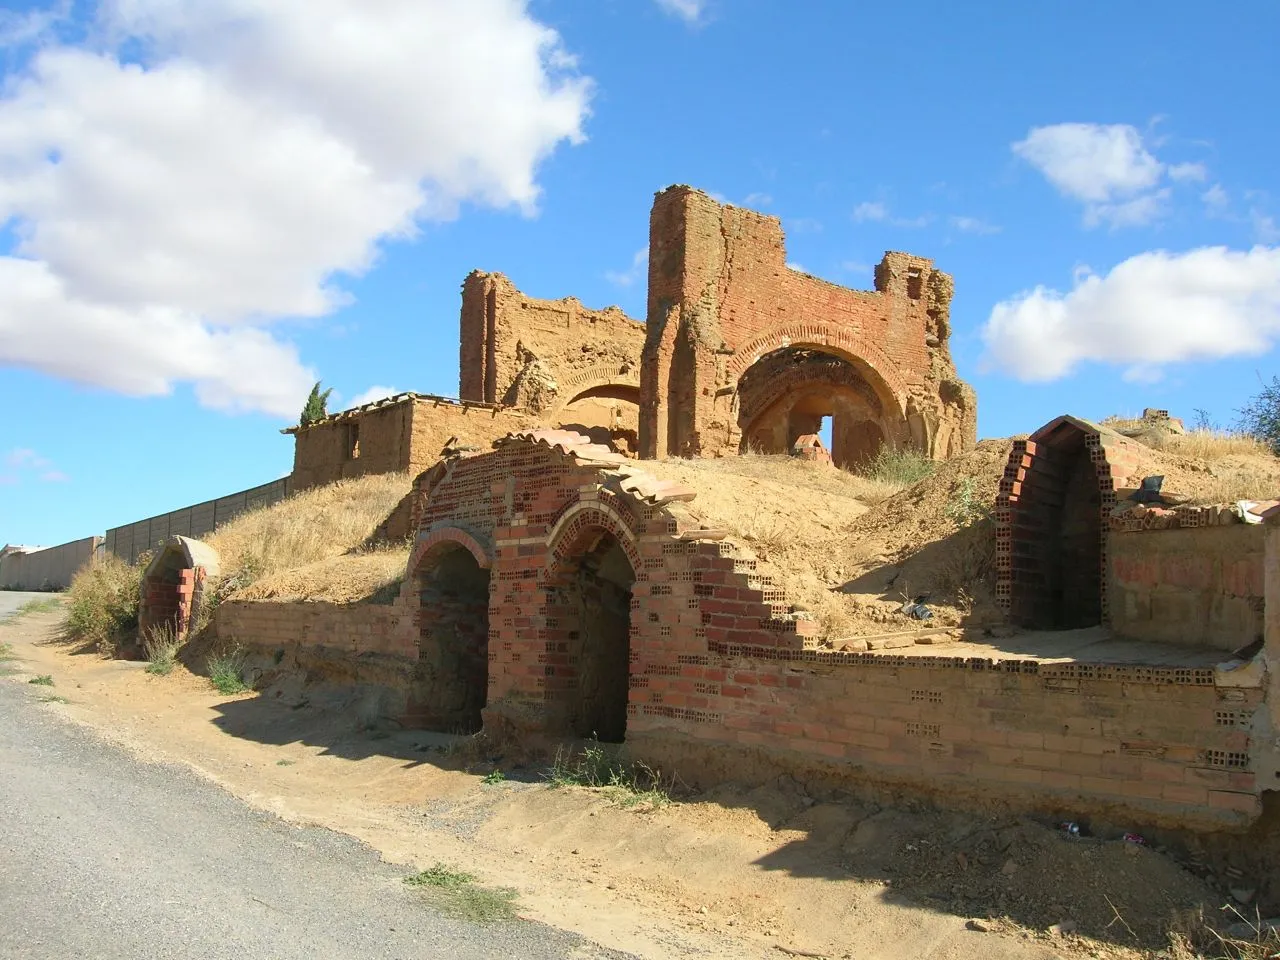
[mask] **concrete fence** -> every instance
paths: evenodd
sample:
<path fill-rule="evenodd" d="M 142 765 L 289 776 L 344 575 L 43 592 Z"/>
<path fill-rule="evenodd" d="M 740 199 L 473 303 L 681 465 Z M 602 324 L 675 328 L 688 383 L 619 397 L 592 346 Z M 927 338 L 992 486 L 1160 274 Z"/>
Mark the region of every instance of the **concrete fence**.
<path fill-rule="evenodd" d="M 23 590 L 59 590 L 68 588 L 73 577 L 82 567 L 96 563 L 103 553 L 104 537 L 94 536 L 52 547 L 0 554 L 0 589 Z"/>
<path fill-rule="evenodd" d="M 132 564 L 143 551 L 152 550 L 174 535 L 196 538 L 206 535 L 235 517 L 249 510 L 276 503 L 293 492 L 292 477 L 287 477 L 236 493 L 107 530 L 106 539 L 106 551 Z"/>

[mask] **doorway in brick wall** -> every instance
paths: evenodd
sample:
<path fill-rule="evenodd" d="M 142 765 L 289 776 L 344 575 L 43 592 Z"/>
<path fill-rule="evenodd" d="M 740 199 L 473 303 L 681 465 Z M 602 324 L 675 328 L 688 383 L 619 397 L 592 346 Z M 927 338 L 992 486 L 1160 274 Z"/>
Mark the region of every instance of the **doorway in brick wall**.
<path fill-rule="evenodd" d="M 1102 499 L 1098 470 L 1086 441 L 1085 432 L 1068 422 L 1036 441 L 1034 456 L 1023 480 L 1016 503 L 1011 505 L 1010 614 L 1015 624 L 1034 629 L 1063 630 L 1096 626 L 1102 622 L 1103 522 Z"/>
<path fill-rule="evenodd" d="M 475 733 L 482 728 L 481 712 L 487 700 L 490 570 L 481 568 L 470 551 L 458 544 L 444 543 L 426 557 L 419 571 L 419 657 L 412 710 L 424 727 L 454 733 Z"/>
<path fill-rule="evenodd" d="M 565 676 L 557 678 L 566 729 L 574 736 L 619 744 L 625 737 L 629 689 L 631 601 L 636 574 L 625 550 L 613 534 L 597 528 L 579 540 L 580 546 L 568 559 L 553 588 L 553 606 L 566 647 Z"/>

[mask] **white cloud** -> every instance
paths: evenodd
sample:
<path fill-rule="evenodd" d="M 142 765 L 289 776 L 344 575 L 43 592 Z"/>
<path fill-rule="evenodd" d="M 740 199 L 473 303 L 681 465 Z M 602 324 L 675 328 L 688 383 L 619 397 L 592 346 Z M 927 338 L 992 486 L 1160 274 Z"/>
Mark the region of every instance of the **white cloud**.
<path fill-rule="evenodd" d="M 840 263 L 840 269 L 849 273 L 864 274 L 870 274 L 873 270 L 873 265 L 859 261 L 849 260 L 845 260 Z"/>
<path fill-rule="evenodd" d="M 788 261 L 785 265 L 787 269 L 797 272 L 804 273 L 810 273 L 804 266 L 797 262 Z"/>
<path fill-rule="evenodd" d="M 1172 190 L 1163 184 L 1206 180 L 1209 173 L 1203 164 L 1191 162 L 1166 165 L 1148 150 L 1139 131 L 1131 125 L 1117 124 L 1065 123 L 1033 128 L 1025 139 L 1011 145 L 1014 153 L 1038 169 L 1061 193 L 1084 204 L 1084 225 L 1091 227 L 1106 224 L 1113 228 L 1142 225 L 1158 220 L 1167 211 Z"/>
<path fill-rule="evenodd" d="M 46 38 L 57 24 L 69 18 L 71 11 L 71 0 L 61 0 L 49 8 L 38 8 L 22 12 L 11 10 L 0 10 L 0 49 L 18 47 L 38 42 Z"/>
<path fill-rule="evenodd" d="M 1201 194 L 1201 198 L 1210 212 L 1215 213 L 1221 212 L 1229 206 L 1230 200 L 1228 193 L 1220 184 L 1215 184 Z"/>
<path fill-rule="evenodd" d="M 1168 176 L 1175 182 L 1191 181 L 1202 182 L 1207 179 L 1208 173 L 1206 166 L 1202 163 L 1186 162 L 1185 163 L 1173 164 L 1168 167 Z"/>
<path fill-rule="evenodd" d="M 920 228 L 929 224 L 933 219 L 931 215 L 926 214 L 911 218 L 892 216 L 888 207 L 883 201 L 866 201 L 859 204 L 854 210 L 852 215 L 855 222 L 883 222 L 899 228 Z"/>
<path fill-rule="evenodd" d="M 1250 218 L 1256 238 L 1261 243 L 1270 244 L 1280 242 L 1280 228 L 1277 224 L 1275 218 L 1266 214 L 1258 208 L 1251 208 L 1250 213 Z"/>
<path fill-rule="evenodd" d="M 579 142 L 590 92 L 554 32 L 529 17 L 523 0 L 380 0 L 208 0 L 197 5 L 158 0 L 104 1 L 98 28 L 143 65 L 109 51 L 46 46 L 0 95 L 0 226 L 8 222 L 19 241 L 0 261 L 0 361 L 136 395 L 166 394 L 176 382 L 189 382 L 206 406 L 230 410 L 257 409 L 291 417 L 316 376 L 269 326 L 279 318 L 324 316 L 346 301 L 334 275 L 360 275 L 376 262 L 380 241 L 413 236 L 417 220 L 453 217 L 464 202 L 535 212 L 537 166 L 561 141 Z"/>
<path fill-rule="evenodd" d="M 665 12 L 684 20 L 689 23 L 697 23 L 705 12 L 707 5 L 706 0 L 656 0 L 658 6 Z"/>
<path fill-rule="evenodd" d="M 752 192 L 747 195 L 744 200 L 744 205 L 750 207 L 765 207 L 769 206 L 773 203 L 773 199 L 770 194 L 761 192 Z"/>
<path fill-rule="evenodd" d="M 1002 228 L 978 218 L 963 216 L 952 216 L 949 221 L 952 227 L 962 232 L 980 235 L 988 235 L 1000 232 Z"/>
<path fill-rule="evenodd" d="M 404 392 L 394 387 L 375 385 L 352 398 L 346 409 L 354 408 Z"/>
<path fill-rule="evenodd" d="M 855 222 L 877 222 L 884 221 L 888 215 L 887 206 L 881 202 L 866 201 L 859 204 L 854 210 L 852 215 Z"/>
<path fill-rule="evenodd" d="M 1280 335 L 1280 248 L 1259 246 L 1245 252 L 1219 247 L 1200 248 L 1182 254 L 1154 251 L 1131 257 L 1102 277 L 1086 269 L 1077 272 L 1074 288 L 1067 294 L 1041 287 L 996 305 L 983 330 L 987 363 L 1023 381 L 1049 381 L 1068 375 L 1082 362 L 1096 362 L 1126 365 L 1129 379 L 1148 380 L 1166 364 L 1264 353 Z"/>
<path fill-rule="evenodd" d="M 63 472 L 55 467 L 52 461 L 29 448 L 13 448 L 4 455 L 4 470 L 0 474 L 0 485 L 17 485 L 24 475 L 33 475 L 42 482 L 67 482 L 70 478 Z"/>
<path fill-rule="evenodd" d="M 1092 227 L 1107 223 L 1113 228 L 1142 225 L 1153 222 L 1163 216 L 1168 206 L 1172 191 L 1167 187 L 1126 200 L 1114 203 L 1092 204 L 1085 209 L 1084 222 L 1086 226 Z"/>
<path fill-rule="evenodd" d="M 637 251 L 633 256 L 631 264 L 625 271 L 605 271 L 605 277 L 609 282 L 622 287 L 630 287 L 647 274 L 649 251 L 647 246 Z"/>
<path fill-rule="evenodd" d="M 1118 196 L 1127 196 L 1153 187 L 1159 183 L 1164 168 L 1162 164 L 1144 148 L 1140 133 L 1130 125 L 1105 125 L 1086 123 L 1064 123 L 1055 125 L 1033 128 L 1025 139 L 1013 144 L 1013 152 L 1041 171 L 1046 178 L 1064 194 L 1089 203 L 1107 202 Z"/>

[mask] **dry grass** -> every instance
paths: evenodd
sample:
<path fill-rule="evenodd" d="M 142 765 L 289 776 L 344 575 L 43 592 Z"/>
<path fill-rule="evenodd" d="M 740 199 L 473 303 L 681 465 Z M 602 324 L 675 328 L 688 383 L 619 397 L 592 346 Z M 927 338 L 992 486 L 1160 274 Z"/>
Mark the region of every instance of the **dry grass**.
<path fill-rule="evenodd" d="M 244 588 L 232 593 L 229 598 L 240 600 L 321 601 L 349 603 L 361 600 L 392 600 L 408 564 L 410 549 L 404 546 L 392 546 L 327 559 L 262 576 Z"/>
<path fill-rule="evenodd" d="M 720 474 L 765 481 L 859 501 L 868 505 L 880 502 L 908 485 L 898 480 L 869 476 L 783 454 L 778 455 L 749 453 L 741 456 L 699 460 L 642 461 L 639 468 L 662 477 L 663 466 L 670 465 L 677 467 L 691 465 L 704 474 Z"/>
<path fill-rule="evenodd" d="M 357 552 L 410 489 L 411 479 L 404 473 L 367 476 L 309 489 L 273 505 L 244 514 L 205 539 L 219 553 L 222 566 L 222 581 L 217 590 L 219 598 L 246 596 L 249 589 L 258 582 L 281 583 L 288 573 Z M 334 593 L 351 593 L 342 581 L 345 565 L 336 563 L 328 572 L 337 579 L 332 586 Z M 365 583 L 368 563 L 356 563 L 355 579 Z M 378 556 L 376 549 L 366 556 Z"/>
<path fill-rule="evenodd" d="M 1275 459 L 1267 445 L 1255 437 L 1245 434 L 1224 431 L 1194 430 L 1184 434 L 1162 433 L 1141 440 L 1155 449 L 1185 457 L 1206 461 L 1217 461 L 1229 457 L 1257 457 Z"/>
<path fill-rule="evenodd" d="M 74 578 L 67 592 L 67 616 L 63 628 L 64 637 L 68 640 L 92 646 L 105 656 L 114 655 L 118 649 L 136 638 L 141 575 L 150 555 L 143 554 L 137 566 L 132 566 L 112 555 L 108 555 L 94 567 L 82 569 Z"/>

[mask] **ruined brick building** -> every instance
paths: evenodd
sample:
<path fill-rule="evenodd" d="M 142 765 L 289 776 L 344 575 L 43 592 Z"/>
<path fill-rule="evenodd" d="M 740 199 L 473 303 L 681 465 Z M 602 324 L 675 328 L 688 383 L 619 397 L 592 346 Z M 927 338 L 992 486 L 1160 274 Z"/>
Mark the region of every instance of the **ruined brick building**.
<path fill-rule="evenodd" d="M 780 219 L 720 203 L 688 186 L 674 186 L 657 194 L 651 215 L 647 322 L 641 324 L 615 307 L 590 311 L 573 297 L 548 301 L 523 295 L 503 274 L 472 272 L 462 286 L 458 400 L 408 393 L 285 431 L 295 436 L 294 489 L 372 472 L 421 471 L 436 460 L 446 443 L 484 447 L 508 433 L 540 427 L 572 429 L 621 453 L 648 458 L 727 455 L 746 450 L 787 454 L 800 436 L 815 435 L 829 417 L 834 463 L 849 468 L 874 457 L 883 444 L 916 449 L 939 459 L 971 449 L 976 435 L 975 393 L 957 377 L 948 347 L 952 278 L 921 257 L 888 252 L 876 269 L 874 291 L 850 290 L 788 268 Z"/>

